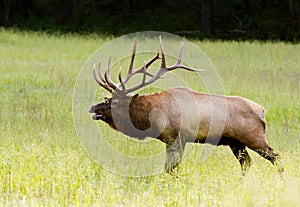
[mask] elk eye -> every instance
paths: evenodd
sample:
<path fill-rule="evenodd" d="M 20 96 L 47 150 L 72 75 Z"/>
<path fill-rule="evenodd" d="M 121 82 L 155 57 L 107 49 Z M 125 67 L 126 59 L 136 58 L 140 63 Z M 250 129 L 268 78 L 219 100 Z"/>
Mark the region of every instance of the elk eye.
<path fill-rule="evenodd" d="M 118 100 L 114 100 L 111 102 L 111 106 L 112 108 L 117 107 L 118 103 Z"/>

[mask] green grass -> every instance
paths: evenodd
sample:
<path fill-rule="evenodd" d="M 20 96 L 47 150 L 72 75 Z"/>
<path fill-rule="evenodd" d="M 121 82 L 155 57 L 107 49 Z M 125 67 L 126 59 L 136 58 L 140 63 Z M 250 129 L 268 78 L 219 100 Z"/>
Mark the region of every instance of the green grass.
<path fill-rule="evenodd" d="M 104 170 L 94 162 L 80 145 L 73 126 L 72 103 L 72 94 L 77 75 L 85 61 L 96 49 L 109 40 L 96 35 L 87 37 L 74 35 L 52 36 L 42 33 L 37 33 L 0 30 L 0 190 L 0 204 L 7 206 L 300 206 L 300 111 L 300 58 L 300 45 L 272 42 L 265 43 L 255 42 L 193 42 L 202 48 L 215 64 L 221 77 L 226 94 L 243 96 L 262 104 L 267 110 L 268 125 L 267 130 L 267 138 L 271 146 L 281 153 L 286 172 L 285 185 L 281 180 L 275 167 L 255 153 L 250 152 L 254 163 L 248 174 L 241 181 L 239 165 L 228 147 L 219 147 L 206 162 L 200 162 L 199 156 L 202 146 L 193 144 L 191 150 L 181 164 L 176 177 L 163 173 L 159 175 L 141 178 L 133 178 L 116 175 Z"/>

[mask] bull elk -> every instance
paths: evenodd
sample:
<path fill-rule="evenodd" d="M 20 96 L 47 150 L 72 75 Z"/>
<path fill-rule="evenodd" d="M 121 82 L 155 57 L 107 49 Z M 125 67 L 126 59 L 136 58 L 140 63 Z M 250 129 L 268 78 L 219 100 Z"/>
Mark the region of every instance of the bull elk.
<path fill-rule="evenodd" d="M 133 68 L 136 50 L 136 43 L 134 45 L 128 72 L 124 79 L 121 75 L 121 69 L 118 78 L 121 83 L 117 84 L 112 81 L 110 75 L 110 59 L 103 77 L 101 73 L 99 64 L 98 71 L 94 65 L 93 72 L 94 78 L 98 84 L 112 94 L 112 98 L 106 98 L 105 101 L 90 107 L 89 112 L 93 114 L 92 118 L 95 120 L 101 120 L 107 123 L 111 127 L 129 136 L 141 139 L 148 137 L 157 138 L 166 144 L 166 162 L 165 167 L 167 171 L 172 171 L 181 161 L 186 142 L 204 143 L 210 143 L 216 145 L 228 145 L 239 162 L 241 166 L 243 176 L 252 164 L 252 160 L 247 151 L 246 146 L 254 151 L 278 167 L 278 172 L 283 172 L 284 170 L 280 163 L 280 157 L 278 153 L 270 147 L 266 140 L 265 131 L 266 120 L 264 107 L 250 100 L 236 96 L 226 96 L 202 93 L 186 88 L 181 87 L 171 88 L 154 94 L 144 95 L 128 95 L 131 93 L 154 82 L 160 78 L 167 72 L 177 69 L 181 69 L 193 72 L 197 72 L 201 71 L 181 64 L 183 45 L 181 45 L 177 61 L 174 65 L 167 67 L 162 41 L 160 37 L 160 44 L 161 54 L 159 53 L 149 61 L 145 63 L 143 67 L 136 69 Z M 128 88 L 124 85 L 129 81 L 129 79 L 138 74 L 142 74 L 142 80 L 140 84 Z M 160 68 L 156 74 L 151 74 L 148 69 L 153 62 L 161 60 Z M 219 134 L 212 132 L 213 124 L 223 126 Z"/>

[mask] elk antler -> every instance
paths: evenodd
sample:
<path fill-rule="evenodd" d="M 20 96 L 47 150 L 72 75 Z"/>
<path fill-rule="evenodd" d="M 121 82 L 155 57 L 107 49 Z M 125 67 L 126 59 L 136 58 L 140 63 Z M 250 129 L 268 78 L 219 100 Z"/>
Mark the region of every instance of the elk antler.
<path fill-rule="evenodd" d="M 147 76 L 153 77 L 153 75 L 144 70 L 144 67 L 148 68 L 149 66 L 157 60 L 160 59 L 159 55 L 159 51 L 156 56 L 155 56 L 147 63 L 142 67 L 138 69 L 133 69 L 133 65 L 135 56 L 136 48 L 136 42 L 135 42 L 132 53 L 130 64 L 127 75 L 126 76 L 124 80 L 124 81 L 121 82 L 121 79 L 120 82 L 121 86 L 123 84 L 121 83 L 126 84 L 131 77 L 136 74 L 141 73 L 146 73 Z M 119 77 L 121 76 L 119 72 Z"/>
<path fill-rule="evenodd" d="M 93 71 L 94 78 L 98 84 L 107 90 L 112 93 L 116 91 L 117 92 L 121 92 L 121 91 L 113 81 L 111 80 L 110 75 L 110 66 L 111 58 L 109 58 L 109 60 L 107 68 L 105 73 L 104 74 L 104 79 L 102 75 L 101 76 L 100 66 L 101 66 L 99 62 L 98 69 L 98 74 L 100 78 L 100 79 L 97 77 L 96 72 L 96 67 L 94 64 Z"/>
<path fill-rule="evenodd" d="M 182 65 L 181 64 L 182 52 L 184 44 L 182 42 L 179 52 L 177 60 L 175 64 L 169 67 L 166 66 L 166 61 L 161 36 L 159 38 L 160 42 L 161 54 L 161 59 L 159 56 L 159 51 L 149 62 L 145 62 L 143 67 L 137 69 L 133 69 L 133 65 L 135 56 L 136 48 L 136 42 L 135 42 L 132 53 L 130 64 L 127 74 L 123 81 L 121 74 L 121 67 L 119 74 L 118 79 L 119 77 L 120 84 L 118 85 L 113 82 L 110 77 L 110 58 L 109 61 L 108 66 L 103 78 L 100 71 L 100 63 L 98 69 L 98 74 L 100 79 L 96 77 L 95 65 L 93 71 L 96 82 L 101 86 L 107 90 L 112 93 L 114 92 L 121 93 L 125 95 L 129 93 L 137 90 L 143 87 L 152 83 L 162 77 L 164 73 L 180 68 L 186 70 L 194 72 L 200 72 L 204 70 L 195 69 Z M 141 73 L 143 74 L 143 78 L 141 83 L 128 89 L 126 89 L 125 85 L 133 75 Z M 156 74 L 154 75 L 146 71 L 150 65 L 160 58 L 161 60 L 161 64 L 160 68 Z M 147 80 L 146 79 L 147 76 L 150 76 L 151 78 Z"/>
<path fill-rule="evenodd" d="M 99 62 L 98 69 L 98 74 L 100 78 L 99 80 L 96 73 L 96 66 L 94 63 L 93 69 L 93 73 L 95 81 L 101 86 L 110 92 L 113 93 L 113 89 L 108 85 L 101 74 L 100 69 L 101 64 Z"/>

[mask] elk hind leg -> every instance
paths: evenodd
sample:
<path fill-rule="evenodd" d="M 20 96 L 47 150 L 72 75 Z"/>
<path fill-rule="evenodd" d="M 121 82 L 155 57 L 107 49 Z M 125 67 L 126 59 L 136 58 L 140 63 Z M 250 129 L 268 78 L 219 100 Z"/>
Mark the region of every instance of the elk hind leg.
<path fill-rule="evenodd" d="M 238 143 L 240 144 L 230 145 L 230 147 L 233 153 L 238 160 L 241 166 L 242 173 L 243 177 L 249 169 L 252 164 L 252 160 L 246 149 L 245 145 Z"/>

